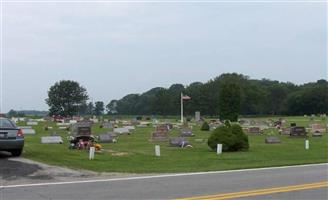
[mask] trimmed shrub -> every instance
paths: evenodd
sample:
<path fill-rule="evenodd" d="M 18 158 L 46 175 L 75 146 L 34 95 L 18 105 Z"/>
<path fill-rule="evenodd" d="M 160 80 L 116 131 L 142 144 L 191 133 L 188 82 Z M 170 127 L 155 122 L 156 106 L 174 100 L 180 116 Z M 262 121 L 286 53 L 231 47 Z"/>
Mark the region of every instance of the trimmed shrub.
<path fill-rule="evenodd" d="M 236 124 L 229 126 L 221 126 L 214 130 L 208 140 L 208 145 L 212 150 L 216 150 L 217 148 L 217 144 L 222 144 L 222 149 L 224 152 L 239 151 L 245 151 L 249 149 L 249 147 L 248 136 L 245 134 L 240 126 Z"/>
<path fill-rule="evenodd" d="M 206 121 L 202 124 L 201 129 L 203 131 L 209 131 L 210 130 L 210 126 L 209 125 Z"/>

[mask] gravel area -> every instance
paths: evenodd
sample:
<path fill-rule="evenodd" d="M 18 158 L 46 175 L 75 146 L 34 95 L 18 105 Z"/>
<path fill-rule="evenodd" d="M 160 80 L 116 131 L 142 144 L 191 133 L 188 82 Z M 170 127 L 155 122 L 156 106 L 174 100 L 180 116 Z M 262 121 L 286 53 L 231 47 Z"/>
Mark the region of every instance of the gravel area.
<path fill-rule="evenodd" d="M 47 182 L 76 181 L 81 180 L 96 179 L 100 179 L 115 178 L 137 176 L 137 174 L 117 173 L 98 173 L 90 171 L 80 170 L 74 170 L 66 168 L 55 166 L 48 165 L 20 157 L 16 158 L 12 157 L 8 154 L 4 152 L 0 152 L 0 185 L 7 185 L 26 184 Z"/>

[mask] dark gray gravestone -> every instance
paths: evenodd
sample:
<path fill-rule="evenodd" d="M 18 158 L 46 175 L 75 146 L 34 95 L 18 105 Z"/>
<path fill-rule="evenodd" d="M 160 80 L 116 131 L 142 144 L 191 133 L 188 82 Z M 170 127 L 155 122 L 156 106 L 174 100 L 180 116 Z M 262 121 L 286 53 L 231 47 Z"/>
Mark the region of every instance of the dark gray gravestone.
<path fill-rule="evenodd" d="M 78 136 L 90 136 L 91 134 L 91 129 L 92 123 L 88 121 L 81 121 L 83 122 L 79 122 L 73 125 L 72 126 L 72 130 L 71 128 L 73 135 Z"/>
<path fill-rule="evenodd" d="M 182 148 L 187 146 L 191 144 L 185 139 L 186 138 L 180 137 L 178 138 L 170 138 L 169 143 L 170 146 L 173 147 L 180 147 Z"/>
<path fill-rule="evenodd" d="M 272 136 L 267 137 L 265 139 L 265 143 L 268 144 L 276 144 L 281 143 L 281 141 L 278 137 Z"/>
<path fill-rule="evenodd" d="M 291 127 L 290 136 L 291 137 L 307 137 L 307 133 L 305 127 L 301 127 L 297 126 L 295 127 Z"/>

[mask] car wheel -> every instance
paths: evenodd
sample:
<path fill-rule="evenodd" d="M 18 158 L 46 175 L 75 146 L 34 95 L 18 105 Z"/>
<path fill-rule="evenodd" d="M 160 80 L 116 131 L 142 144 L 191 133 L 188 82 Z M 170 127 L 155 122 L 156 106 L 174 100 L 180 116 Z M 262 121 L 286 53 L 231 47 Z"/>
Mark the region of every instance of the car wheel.
<path fill-rule="evenodd" d="M 17 150 L 12 150 L 10 151 L 12 155 L 12 156 L 17 157 L 21 155 L 22 153 L 22 149 L 15 149 Z"/>

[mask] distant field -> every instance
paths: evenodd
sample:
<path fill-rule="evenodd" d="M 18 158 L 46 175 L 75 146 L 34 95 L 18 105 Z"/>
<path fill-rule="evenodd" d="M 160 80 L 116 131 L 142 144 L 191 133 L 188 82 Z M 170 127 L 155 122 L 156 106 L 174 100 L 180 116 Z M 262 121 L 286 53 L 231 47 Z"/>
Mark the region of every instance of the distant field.
<path fill-rule="evenodd" d="M 250 150 L 247 152 L 225 153 L 219 156 L 214 152 L 209 149 L 206 142 L 196 142 L 195 139 L 207 139 L 211 133 L 201 131 L 199 126 L 194 126 L 193 131 L 196 137 L 188 138 L 194 148 L 181 149 L 168 146 L 168 142 L 161 142 L 153 143 L 149 141 L 153 128 L 137 128 L 133 134 L 120 136 L 117 144 L 103 144 L 104 152 L 96 155 L 94 160 L 88 161 L 88 151 L 74 150 L 68 150 L 69 144 L 66 131 L 53 130 L 45 131 L 43 129 L 44 123 L 39 123 L 39 125 L 34 127 L 37 133 L 35 136 L 26 136 L 25 148 L 22 156 L 34 160 L 54 165 L 63 166 L 75 169 L 84 169 L 99 172 L 118 172 L 141 173 L 192 172 L 265 167 L 317 163 L 328 163 L 328 139 L 327 132 L 322 138 L 315 138 L 309 137 L 310 143 L 310 150 L 304 150 L 304 138 L 291 139 L 287 136 L 280 136 L 275 129 L 269 130 L 264 134 L 274 134 L 281 138 L 282 144 L 264 144 L 265 135 L 257 136 L 249 136 L 250 144 Z M 65 144 L 51 145 L 41 144 L 40 141 L 41 136 L 49 136 L 52 132 L 56 132 L 64 138 Z M 295 121 L 298 125 L 307 126 L 311 123 L 309 118 L 299 117 L 287 117 L 287 124 Z M 99 128 L 99 123 L 93 126 L 94 134 L 104 133 L 109 130 Z M 155 143 L 161 145 L 161 157 L 155 157 L 154 152 Z M 321 123 L 327 126 L 328 120 L 323 121 L 318 117 L 314 123 Z M 178 130 L 173 130 L 170 135 L 173 137 L 178 136 Z M 55 124 L 48 124 L 56 128 Z"/>

